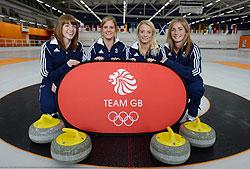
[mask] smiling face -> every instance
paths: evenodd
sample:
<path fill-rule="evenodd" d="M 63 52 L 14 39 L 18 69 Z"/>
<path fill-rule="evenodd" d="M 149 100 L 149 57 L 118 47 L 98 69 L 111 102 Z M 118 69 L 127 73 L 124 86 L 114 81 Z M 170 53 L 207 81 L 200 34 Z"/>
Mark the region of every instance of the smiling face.
<path fill-rule="evenodd" d="M 176 22 L 176 24 L 175 22 L 171 30 L 171 38 L 173 39 L 174 43 L 178 43 L 183 42 L 186 34 L 186 31 L 184 27 L 180 22 Z"/>
<path fill-rule="evenodd" d="M 107 40 L 110 40 L 115 38 L 116 32 L 116 27 L 113 21 L 111 20 L 110 20 L 105 23 L 103 25 L 101 29 L 103 38 Z"/>
<path fill-rule="evenodd" d="M 69 23 L 65 23 L 62 28 L 62 31 L 63 37 L 65 40 L 69 40 L 69 41 L 73 39 L 76 33 L 76 29 L 77 29 L 76 25 L 72 25 L 69 21 Z"/>
<path fill-rule="evenodd" d="M 138 34 L 138 38 L 141 43 L 146 44 L 151 43 L 153 35 L 153 33 L 151 27 L 145 24 L 142 24 L 139 29 Z"/>

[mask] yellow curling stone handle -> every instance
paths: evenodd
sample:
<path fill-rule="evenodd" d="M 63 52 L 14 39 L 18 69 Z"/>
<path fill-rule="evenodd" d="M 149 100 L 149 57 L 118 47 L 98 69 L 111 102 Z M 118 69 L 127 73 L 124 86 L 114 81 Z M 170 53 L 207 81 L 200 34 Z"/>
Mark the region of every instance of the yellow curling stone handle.
<path fill-rule="evenodd" d="M 71 146 L 76 145 L 82 143 L 86 139 L 87 135 L 85 133 L 77 131 L 77 130 L 70 128 L 63 128 L 62 130 L 64 133 L 60 135 L 56 138 L 56 142 L 60 145 L 65 146 Z"/>
<path fill-rule="evenodd" d="M 184 123 L 184 126 L 188 129 L 195 132 L 209 132 L 213 129 L 208 125 L 206 124 L 201 122 L 199 118 L 200 117 L 196 117 L 196 120 L 194 121 L 192 121 Z"/>
<path fill-rule="evenodd" d="M 184 145 L 186 142 L 185 138 L 178 134 L 174 133 L 172 129 L 169 127 L 167 127 L 168 132 L 162 132 L 157 134 L 156 136 L 156 140 L 160 143 L 166 146 L 169 146 L 176 147 Z"/>
<path fill-rule="evenodd" d="M 51 128 L 57 126 L 60 122 L 60 120 L 52 117 L 52 116 L 45 114 L 43 114 L 40 118 L 40 119 L 35 122 L 34 125 L 36 128 L 41 128 L 45 129 L 46 128 Z"/>

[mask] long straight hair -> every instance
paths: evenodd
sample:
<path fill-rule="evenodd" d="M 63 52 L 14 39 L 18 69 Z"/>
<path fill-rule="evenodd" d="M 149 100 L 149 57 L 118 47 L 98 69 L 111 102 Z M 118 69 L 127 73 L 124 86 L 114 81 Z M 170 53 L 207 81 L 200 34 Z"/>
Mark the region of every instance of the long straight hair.
<path fill-rule="evenodd" d="M 150 49 L 154 51 L 159 51 L 159 47 L 157 42 L 156 39 L 156 30 L 154 24 L 150 21 L 146 20 L 142 20 L 138 25 L 136 30 L 137 36 L 138 39 L 139 37 L 139 33 L 140 27 L 144 24 L 150 27 L 152 31 L 152 38 L 150 46 Z M 140 47 L 140 42 L 139 44 L 139 49 Z"/>
<path fill-rule="evenodd" d="M 169 29 L 167 35 L 167 43 L 168 43 L 171 50 L 172 52 L 174 48 L 174 42 L 171 35 L 171 32 L 175 23 L 181 23 L 184 28 L 186 33 L 184 39 L 182 43 L 182 47 L 183 49 L 184 45 L 186 46 L 184 50 L 185 50 L 185 56 L 187 56 L 188 55 L 190 51 L 192 46 L 192 42 L 190 34 L 190 31 L 188 23 L 183 17 L 178 17 L 180 18 L 176 18 L 172 20 L 169 26 Z"/>
<path fill-rule="evenodd" d="M 77 48 L 77 43 L 79 35 L 78 24 L 74 16 L 67 14 L 65 15 L 61 15 L 58 20 L 57 23 L 57 24 L 54 31 L 55 38 L 56 38 L 58 42 L 59 48 L 62 48 L 65 52 L 66 50 L 66 45 L 64 44 L 63 37 L 64 39 L 62 31 L 64 23 L 65 24 L 69 24 L 69 23 L 76 26 L 76 33 L 72 40 L 71 39 L 71 43 L 69 47 L 73 49 L 74 52 Z"/>

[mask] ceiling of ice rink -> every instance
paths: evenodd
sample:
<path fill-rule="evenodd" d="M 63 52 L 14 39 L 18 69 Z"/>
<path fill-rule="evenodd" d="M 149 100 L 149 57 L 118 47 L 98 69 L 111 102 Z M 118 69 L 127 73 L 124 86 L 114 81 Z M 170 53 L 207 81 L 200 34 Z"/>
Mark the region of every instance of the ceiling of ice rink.
<path fill-rule="evenodd" d="M 0 4 L 12 4 L 13 7 L 17 6 L 36 11 L 40 16 L 47 17 L 47 19 L 55 18 L 59 16 L 63 13 L 69 13 L 74 15 L 81 21 L 87 23 L 98 23 L 100 19 L 107 15 L 114 15 L 117 19 L 118 23 L 129 22 L 135 22 L 144 19 L 148 19 L 158 23 L 167 23 L 175 17 L 180 16 L 186 17 L 190 24 L 202 24 L 200 23 L 209 24 L 240 24 L 244 27 L 249 27 L 250 23 L 250 0 L 207 0 L 209 1 L 201 0 L 1 0 Z"/>

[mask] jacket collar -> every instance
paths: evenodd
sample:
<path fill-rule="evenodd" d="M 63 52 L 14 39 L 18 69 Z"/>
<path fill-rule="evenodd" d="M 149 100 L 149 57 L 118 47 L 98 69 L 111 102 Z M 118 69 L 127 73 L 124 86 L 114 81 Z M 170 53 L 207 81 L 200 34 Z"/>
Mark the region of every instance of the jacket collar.
<path fill-rule="evenodd" d="M 58 42 L 56 38 L 53 38 L 50 42 L 50 44 L 53 44 L 58 45 Z"/>
<path fill-rule="evenodd" d="M 135 42 L 131 45 L 131 48 L 138 50 L 139 48 L 138 42 L 137 41 Z"/>
<path fill-rule="evenodd" d="M 103 46 L 105 46 L 104 43 L 104 42 L 102 38 L 99 38 L 97 42 L 97 44 L 99 44 Z M 114 44 L 120 41 L 119 38 L 116 38 Z"/>

